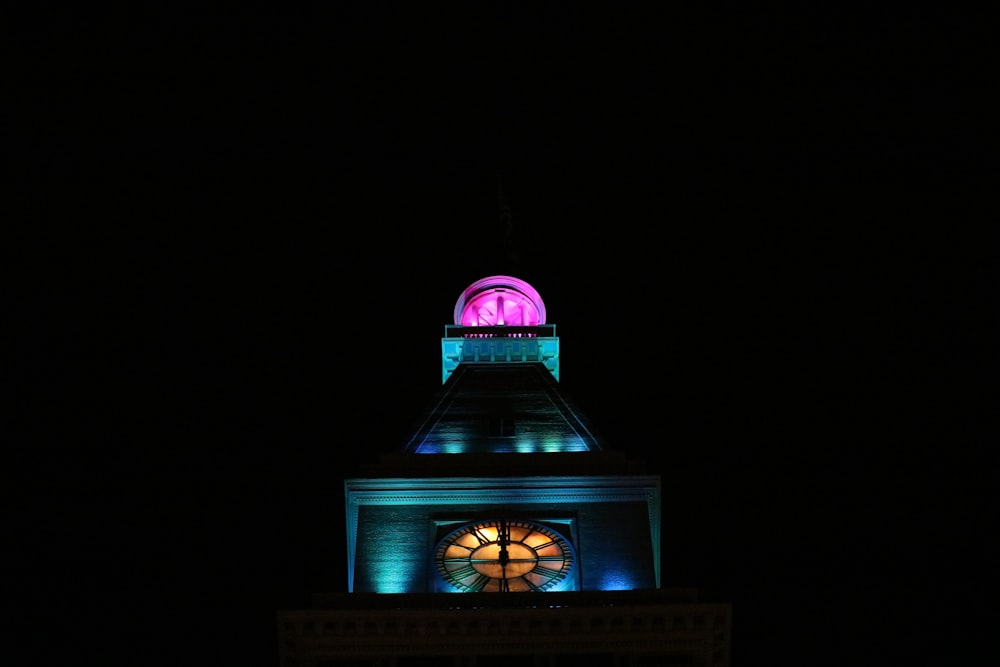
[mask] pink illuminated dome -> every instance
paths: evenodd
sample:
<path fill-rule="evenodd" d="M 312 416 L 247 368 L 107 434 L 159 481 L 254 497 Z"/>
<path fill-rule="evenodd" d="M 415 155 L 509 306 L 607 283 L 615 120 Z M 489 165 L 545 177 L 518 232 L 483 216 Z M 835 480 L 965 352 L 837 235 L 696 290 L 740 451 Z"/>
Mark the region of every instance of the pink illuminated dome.
<path fill-rule="evenodd" d="M 544 303 L 535 289 L 525 281 L 510 276 L 496 275 L 478 280 L 466 288 L 456 303 L 454 311 L 454 321 L 457 326 L 531 326 L 545 324 L 546 318 Z"/>

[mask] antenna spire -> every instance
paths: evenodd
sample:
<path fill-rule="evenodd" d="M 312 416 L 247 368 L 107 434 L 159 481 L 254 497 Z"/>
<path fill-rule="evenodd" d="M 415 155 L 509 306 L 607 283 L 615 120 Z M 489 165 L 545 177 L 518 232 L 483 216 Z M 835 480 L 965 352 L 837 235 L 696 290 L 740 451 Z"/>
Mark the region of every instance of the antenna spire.
<path fill-rule="evenodd" d="M 505 196 L 500 175 L 498 173 L 497 178 L 498 206 L 498 216 L 500 224 L 503 230 L 503 244 L 504 260 L 513 268 L 519 266 L 519 258 L 517 252 L 515 240 L 515 232 L 511 212 Z"/>

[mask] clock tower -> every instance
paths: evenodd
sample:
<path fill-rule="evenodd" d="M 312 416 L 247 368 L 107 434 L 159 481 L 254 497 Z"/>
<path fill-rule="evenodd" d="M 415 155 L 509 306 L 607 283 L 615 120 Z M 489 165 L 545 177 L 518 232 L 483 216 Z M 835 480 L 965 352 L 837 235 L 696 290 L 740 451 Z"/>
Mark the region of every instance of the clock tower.
<path fill-rule="evenodd" d="M 571 656 L 608 666 L 696 665 L 726 667 L 729 661 L 730 605 L 699 602 L 696 590 L 661 588 L 660 476 L 607 445 L 559 382 L 559 339 L 539 293 L 525 281 L 508 275 L 492 275 L 470 284 L 459 296 L 441 342 L 442 386 L 419 414 L 409 440 L 344 482 L 347 550 L 346 593 L 314 594 L 312 608 L 277 613 L 281 667 L 484 667 L 515 662 L 532 667 L 555 667 Z"/>

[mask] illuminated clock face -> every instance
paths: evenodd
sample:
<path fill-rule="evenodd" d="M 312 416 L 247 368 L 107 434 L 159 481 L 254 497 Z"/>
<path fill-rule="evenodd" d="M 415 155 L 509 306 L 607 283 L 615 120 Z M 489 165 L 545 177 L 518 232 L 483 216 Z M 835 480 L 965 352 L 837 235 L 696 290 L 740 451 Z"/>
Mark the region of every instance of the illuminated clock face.
<path fill-rule="evenodd" d="M 556 531 L 544 525 L 529 521 L 490 520 L 469 524 L 450 532 L 438 545 L 435 560 L 440 575 L 457 590 L 465 592 L 538 592 L 551 589 L 566 578 L 573 566 L 574 554 L 571 544 Z"/>

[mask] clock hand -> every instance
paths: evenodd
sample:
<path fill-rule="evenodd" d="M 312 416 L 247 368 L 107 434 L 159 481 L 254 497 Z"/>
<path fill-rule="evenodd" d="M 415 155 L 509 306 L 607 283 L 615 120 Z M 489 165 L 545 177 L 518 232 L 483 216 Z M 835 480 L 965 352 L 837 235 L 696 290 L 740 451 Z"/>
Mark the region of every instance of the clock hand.
<path fill-rule="evenodd" d="M 501 567 L 502 578 L 501 579 L 500 590 L 504 592 L 509 592 L 509 584 L 506 572 L 506 566 L 510 560 L 507 548 L 510 542 L 510 532 L 506 521 L 501 521 L 499 526 L 498 535 L 498 544 L 500 548 L 499 557 L 499 563 Z"/>
<path fill-rule="evenodd" d="M 505 565 L 509 560 L 509 556 L 508 547 L 510 543 L 510 532 L 508 527 L 506 521 L 501 521 L 498 530 L 498 537 L 497 541 L 500 549 L 499 558 L 501 565 Z"/>

